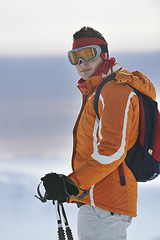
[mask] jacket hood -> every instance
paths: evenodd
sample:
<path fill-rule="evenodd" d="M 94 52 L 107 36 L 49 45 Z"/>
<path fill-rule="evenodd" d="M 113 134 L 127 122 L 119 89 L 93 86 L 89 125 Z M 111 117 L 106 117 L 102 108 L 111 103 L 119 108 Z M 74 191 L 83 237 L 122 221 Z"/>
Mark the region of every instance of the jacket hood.
<path fill-rule="evenodd" d="M 148 78 L 142 73 L 138 71 L 129 72 L 129 71 L 125 69 L 121 69 L 114 74 L 116 74 L 115 78 L 118 84 L 119 83 L 127 83 L 134 87 L 136 89 L 140 92 L 146 95 L 154 100 L 156 99 L 156 91 L 154 86 Z"/>
<path fill-rule="evenodd" d="M 119 63 L 115 63 L 115 64 L 113 67 L 113 72 L 109 71 L 107 75 L 92 76 L 86 80 L 87 84 L 87 88 L 88 90 L 78 87 L 82 94 L 84 94 L 89 93 L 103 81 L 103 79 L 111 75 L 111 74 L 115 74 L 115 79 L 117 83 L 124 83 L 122 84 L 128 83 L 140 92 L 153 99 L 154 101 L 156 98 L 156 91 L 154 86 L 148 78 L 142 73 L 138 71 L 135 71 L 131 72 L 125 69 L 123 69 Z"/>

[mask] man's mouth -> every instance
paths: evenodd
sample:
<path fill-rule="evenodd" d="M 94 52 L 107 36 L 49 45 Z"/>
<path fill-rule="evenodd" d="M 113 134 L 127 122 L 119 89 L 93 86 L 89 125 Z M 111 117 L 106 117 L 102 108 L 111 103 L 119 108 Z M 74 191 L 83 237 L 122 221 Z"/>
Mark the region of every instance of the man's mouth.
<path fill-rule="evenodd" d="M 81 72 L 86 73 L 92 69 L 84 69 L 82 70 L 81 71 Z"/>

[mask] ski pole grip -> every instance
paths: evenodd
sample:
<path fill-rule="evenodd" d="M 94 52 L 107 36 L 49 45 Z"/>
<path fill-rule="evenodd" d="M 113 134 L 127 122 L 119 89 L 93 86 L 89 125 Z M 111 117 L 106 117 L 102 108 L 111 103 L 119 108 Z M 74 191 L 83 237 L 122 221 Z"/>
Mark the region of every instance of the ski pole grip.
<path fill-rule="evenodd" d="M 58 240 L 65 240 L 65 235 L 64 231 L 62 227 L 59 227 L 57 232 L 58 234 Z"/>
<path fill-rule="evenodd" d="M 73 240 L 73 237 L 70 227 L 66 227 L 66 234 L 68 238 L 68 240 Z"/>

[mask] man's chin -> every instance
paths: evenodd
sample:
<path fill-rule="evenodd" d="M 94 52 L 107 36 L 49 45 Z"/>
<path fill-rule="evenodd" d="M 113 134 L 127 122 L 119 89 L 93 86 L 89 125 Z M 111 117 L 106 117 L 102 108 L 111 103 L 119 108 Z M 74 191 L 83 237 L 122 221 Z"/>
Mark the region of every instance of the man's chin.
<path fill-rule="evenodd" d="M 85 80 L 93 76 L 93 73 L 89 74 L 88 72 L 87 74 L 83 74 L 83 76 L 80 76 Z"/>

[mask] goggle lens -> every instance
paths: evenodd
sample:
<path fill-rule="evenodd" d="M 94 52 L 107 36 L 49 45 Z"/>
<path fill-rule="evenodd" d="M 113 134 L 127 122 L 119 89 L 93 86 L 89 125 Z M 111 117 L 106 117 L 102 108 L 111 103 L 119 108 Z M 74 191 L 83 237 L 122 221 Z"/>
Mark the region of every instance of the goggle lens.
<path fill-rule="evenodd" d="M 80 60 L 84 61 L 85 62 L 89 62 L 95 59 L 100 55 L 101 51 L 100 47 L 98 46 L 94 47 L 87 47 L 79 49 L 76 50 L 76 49 L 69 52 L 68 55 L 69 59 L 71 63 L 71 64 L 76 65 L 78 65 Z"/>

